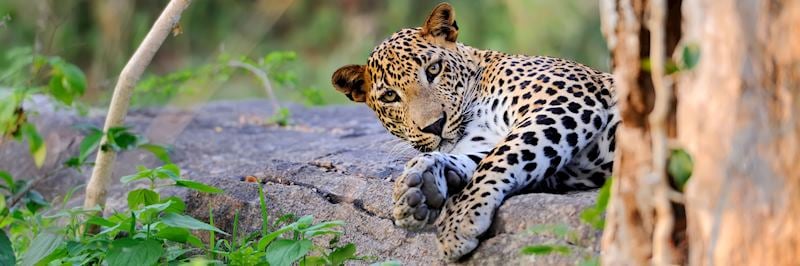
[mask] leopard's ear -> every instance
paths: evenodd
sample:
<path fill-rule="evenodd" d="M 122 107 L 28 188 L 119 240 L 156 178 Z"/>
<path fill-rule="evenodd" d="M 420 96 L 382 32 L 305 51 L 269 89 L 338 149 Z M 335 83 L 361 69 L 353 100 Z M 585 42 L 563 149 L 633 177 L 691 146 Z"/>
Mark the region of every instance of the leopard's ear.
<path fill-rule="evenodd" d="M 455 12 L 452 6 L 447 3 L 441 3 L 435 7 L 423 25 L 421 33 L 424 36 L 429 36 L 435 39 L 450 42 L 455 42 L 458 34 L 458 26 L 455 20 Z"/>
<path fill-rule="evenodd" d="M 332 84 L 338 91 L 343 93 L 351 100 L 355 102 L 364 102 L 366 99 L 366 93 L 367 91 L 365 79 L 365 67 L 362 65 L 346 65 L 336 70 L 332 76 Z"/>

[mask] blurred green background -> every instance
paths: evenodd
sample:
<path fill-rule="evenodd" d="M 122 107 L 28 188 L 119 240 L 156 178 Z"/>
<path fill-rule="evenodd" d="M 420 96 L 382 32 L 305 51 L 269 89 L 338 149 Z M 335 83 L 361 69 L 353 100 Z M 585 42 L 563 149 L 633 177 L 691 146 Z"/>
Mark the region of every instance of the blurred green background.
<path fill-rule="evenodd" d="M 282 75 L 274 84 L 279 100 L 316 105 L 348 103 L 348 99 L 333 90 L 329 83 L 331 73 L 342 64 L 363 63 L 374 46 L 393 32 L 405 27 L 418 27 L 438 1 L 307 0 L 285 1 L 251 0 L 243 1 L 195 0 L 184 14 L 181 23 L 182 34 L 168 38 L 148 69 L 147 77 L 163 77 L 171 73 L 184 73 L 184 83 L 173 87 L 152 81 L 135 98 L 156 95 L 162 99 L 134 99 L 139 105 L 156 104 L 192 104 L 209 100 L 267 97 L 258 81 L 244 72 L 221 81 L 192 76 L 205 66 L 219 62 L 220 58 L 237 58 L 244 55 L 255 60 L 278 51 L 273 57 L 289 58 L 280 62 L 280 70 L 267 74 Z M 97 105 L 108 101 L 118 74 L 168 0 L 1 0 L 0 5 L 0 53 L 16 47 L 33 47 L 37 53 L 60 57 L 79 66 L 88 77 L 88 89 L 82 100 Z M 600 31 L 597 1 L 577 0 L 507 0 L 503 1 L 452 1 L 460 28 L 459 41 L 475 47 L 529 55 L 547 55 L 568 58 L 602 70 L 608 70 L 608 53 Z M 169 90 L 173 92 L 159 94 L 152 91 Z M 0 68 L 4 68 L 8 62 L 0 61 Z"/>

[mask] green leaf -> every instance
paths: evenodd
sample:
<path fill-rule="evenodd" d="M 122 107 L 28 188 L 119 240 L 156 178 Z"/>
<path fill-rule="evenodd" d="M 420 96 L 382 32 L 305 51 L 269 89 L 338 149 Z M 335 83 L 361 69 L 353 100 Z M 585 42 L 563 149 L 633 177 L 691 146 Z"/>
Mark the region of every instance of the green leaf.
<path fill-rule="evenodd" d="M 186 205 L 182 199 L 178 197 L 174 196 L 170 196 L 170 197 L 163 199 L 162 200 L 163 203 L 169 202 L 170 204 L 168 208 L 164 209 L 165 212 L 169 212 L 181 214 L 185 211 L 186 207 Z"/>
<path fill-rule="evenodd" d="M 177 165 L 173 164 L 167 164 L 162 166 L 155 169 L 154 170 L 155 173 L 158 178 L 167 179 L 171 179 L 175 180 L 180 179 L 181 174 L 181 170 L 180 169 Z"/>
<path fill-rule="evenodd" d="M 184 228 L 174 227 L 167 226 L 167 227 L 159 229 L 156 235 L 159 238 L 177 242 L 182 243 L 186 243 L 191 233 L 188 229 Z"/>
<path fill-rule="evenodd" d="M 4 230 L 0 229 L 0 265 L 16 265 L 16 260 L 14 252 L 11 241 L 9 239 Z M 5 197 L 0 196 L 1 199 Z"/>
<path fill-rule="evenodd" d="M 145 206 L 133 212 L 135 214 L 141 219 L 139 220 L 149 220 L 155 214 L 157 214 L 169 208 L 172 202 L 171 201 L 167 201 L 167 202 L 148 205 Z"/>
<path fill-rule="evenodd" d="M 129 127 L 111 127 L 106 134 L 106 139 L 107 143 L 106 147 L 100 147 L 105 150 L 110 149 L 115 151 L 119 151 L 128 150 L 142 144 L 143 140 L 133 133 L 129 131 Z"/>
<path fill-rule="evenodd" d="M 313 244 L 311 240 L 305 239 L 298 240 L 286 239 L 280 239 L 273 242 L 266 250 L 266 259 L 270 266 L 289 266 L 307 254 L 310 250 Z"/>
<path fill-rule="evenodd" d="M 70 255 L 69 250 L 68 248 L 63 245 L 62 246 L 58 248 L 45 257 L 40 260 L 36 263 L 36 266 L 40 266 L 51 265 L 51 262 L 61 259 L 66 258 Z M 79 258 L 81 257 L 77 256 L 75 257 L 70 258 L 72 259 L 81 259 Z M 83 264 L 87 264 L 88 262 L 87 263 L 83 263 Z M 58 265 L 62 265 L 60 264 L 55 264 Z M 85 256 L 87 255 L 83 255 L 81 256 Z M 69 245 L 69 243 L 66 244 Z"/>
<path fill-rule="evenodd" d="M 598 210 L 598 211 L 603 212 L 606 210 L 611 194 L 611 187 L 613 184 L 613 178 L 609 177 L 601 188 L 598 194 L 595 206 Z"/>
<path fill-rule="evenodd" d="M 583 222 L 588 224 L 592 226 L 592 227 L 596 229 L 600 229 L 604 228 L 604 223 L 603 216 L 602 212 L 598 212 L 595 208 L 587 208 L 580 213 L 580 218 Z"/>
<path fill-rule="evenodd" d="M 87 85 L 86 78 L 83 72 L 76 66 L 68 63 L 64 63 L 61 68 L 63 76 L 62 83 L 63 87 L 67 88 L 70 93 L 74 96 L 79 96 L 83 95 L 86 89 Z"/>
<path fill-rule="evenodd" d="M 103 134 L 101 130 L 97 129 L 93 129 L 81 142 L 79 146 L 79 155 L 78 157 L 81 163 L 85 162 L 89 155 L 93 152 L 99 147 Z"/>
<path fill-rule="evenodd" d="M 140 205 L 148 206 L 149 205 L 160 203 L 160 197 L 158 193 L 149 189 L 135 189 L 137 190 L 129 191 L 127 199 L 129 208 L 133 210 L 138 209 Z"/>
<path fill-rule="evenodd" d="M 603 229 L 605 222 L 604 213 L 607 207 L 611 192 L 610 191 L 613 184 L 613 178 L 609 177 L 599 191 L 595 205 L 584 210 L 580 214 L 580 219 L 584 222 L 590 225 L 596 229 Z"/>
<path fill-rule="evenodd" d="M 328 262 L 325 258 L 317 256 L 307 256 L 303 258 L 303 259 L 299 261 L 298 265 L 301 266 L 325 266 L 330 264 L 325 264 Z M 336 265 L 331 263 L 330 265 Z"/>
<path fill-rule="evenodd" d="M 208 185 L 201 182 L 193 181 L 192 180 L 180 179 L 181 180 L 176 180 L 176 181 L 175 185 L 179 187 L 183 187 L 191 189 L 197 191 L 207 193 L 220 193 L 224 192 L 224 191 L 220 189 L 213 186 Z"/>
<path fill-rule="evenodd" d="M 61 207 L 64 210 L 69 200 L 73 197 L 74 193 L 83 188 L 85 185 L 81 184 L 83 185 L 80 185 L 70 188 L 64 196 L 62 200 Z"/>
<path fill-rule="evenodd" d="M 699 62 L 700 58 L 700 51 L 699 47 L 695 44 L 690 44 L 683 47 L 681 58 L 683 62 L 684 67 L 689 70 L 693 69 Z"/>
<path fill-rule="evenodd" d="M 669 174 L 680 191 L 682 191 L 686 183 L 690 178 L 692 173 L 693 167 L 693 161 L 691 157 L 685 150 L 681 149 L 677 149 L 672 151 L 668 161 L 668 172 Z"/>
<path fill-rule="evenodd" d="M 291 114 L 288 108 L 282 107 L 275 112 L 269 120 L 269 122 L 276 124 L 280 126 L 286 126 L 292 122 L 290 120 Z"/>
<path fill-rule="evenodd" d="M 328 256 L 330 260 L 332 265 L 342 265 L 349 260 L 357 258 L 356 255 L 356 247 L 353 243 L 349 243 L 342 247 L 336 249 Z"/>
<path fill-rule="evenodd" d="M 161 218 L 161 222 L 165 224 L 170 226 L 189 229 L 194 230 L 198 230 L 211 231 L 223 234 L 228 235 L 228 234 L 221 230 L 204 222 L 198 220 L 189 216 L 173 213 L 165 213 Z"/>
<path fill-rule="evenodd" d="M 64 163 L 64 165 L 71 168 L 75 168 L 79 171 L 81 170 L 76 168 L 78 168 L 84 164 L 78 159 L 80 158 L 76 157 L 69 157 Z"/>
<path fill-rule="evenodd" d="M 257 182 L 259 195 L 259 202 L 261 218 L 262 218 L 261 233 L 262 238 L 267 236 L 269 230 L 268 213 L 266 203 L 265 194 L 263 186 L 260 182 Z M 259 249 L 259 250 L 263 250 L 263 247 Z"/>
<path fill-rule="evenodd" d="M 64 242 L 63 238 L 59 235 L 46 231 L 42 231 L 36 236 L 28 248 L 26 252 L 22 256 L 20 265 L 34 265 L 47 256 L 55 250 Z"/>
<path fill-rule="evenodd" d="M 34 213 L 40 209 L 44 207 L 49 205 L 49 204 L 39 192 L 35 190 L 30 190 L 25 194 L 24 201 L 26 206 L 30 211 Z"/>
<path fill-rule="evenodd" d="M 62 74 L 58 73 L 54 73 L 51 78 L 48 84 L 49 93 L 57 100 L 67 105 L 71 105 L 73 103 L 74 97 L 72 93 L 65 87 L 62 81 L 64 78 Z"/>
<path fill-rule="evenodd" d="M 111 266 L 137 266 L 154 265 L 165 252 L 160 242 L 153 239 L 142 239 L 122 238 L 112 242 L 105 261 Z"/>
<path fill-rule="evenodd" d="M 0 179 L 2 179 L 7 184 L 8 188 L 11 192 L 13 192 L 17 189 L 15 189 L 15 184 L 13 178 L 9 173 L 4 171 L 0 171 Z"/>
<path fill-rule="evenodd" d="M 151 144 L 143 144 L 138 147 L 148 151 L 153 154 L 153 155 L 164 163 L 168 163 L 167 164 L 171 163 L 171 160 L 168 151 L 165 147 L 159 145 Z"/>
<path fill-rule="evenodd" d="M 117 225 L 119 224 L 110 221 L 99 216 L 93 216 L 88 219 L 87 219 L 85 223 L 90 224 L 103 226 L 108 227 L 112 227 Z"/>
<path fill-rule="evenodd" d="M 34 159 L 35 165 L 40 168 L 43 164 L 45 160 L 46 156 L 46 145 L 43 140 L 41 136 L 34 125 L 30 123 L 25 123 L 20 128 L 22 135 L 25 136 L 28 141 L 29 146 L 29 150 L 32 155 Z"/>
<path fill-rule="evenodd" d="M 568 246 L 558 245 L 534 245 L 530 246 L 527 246 L 522 249 L 521 252 L 526 255 L 545 255 L 553 253 L 568 254 L 572 251 L 570 249 Z"/>

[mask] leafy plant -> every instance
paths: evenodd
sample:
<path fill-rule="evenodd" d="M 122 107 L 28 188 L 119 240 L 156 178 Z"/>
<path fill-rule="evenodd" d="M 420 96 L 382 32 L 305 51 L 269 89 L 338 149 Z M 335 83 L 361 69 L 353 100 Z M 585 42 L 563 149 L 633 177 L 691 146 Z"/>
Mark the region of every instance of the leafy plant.
<path fill-rule="evenodd" d="M 678 190 L 683 191 L 684 186 L 688 181 L 691 176 L 693 168 L 693 161 L 690 155 L 685 150 L 681 149 L 676 149 L 671 151 L 671 154 L 668 160 L 668 167 L 667 171 L 672 179 Z"/>
<path fill-rule="evenodd" d="M 586 209 L 581 212 L 580 217 L 582 221 L 590 225 L 596 229 L 601 230 L 604 228 L 605 223 L 605 219 L 604 214 L 608 204 L 610 198 L 611 192 L 611 187 L 613 183 L 613 178 L 609 177 L 599 191 L 598 194 L 595 205 Z"/>
<path fill-rule="evenodd" d="M 687 44 L 681 49 L 681 53 L 680 60 L 677 62 L 671 58 L 667 58 L 664 66 L 666 74 L 670 75 L 676 73 L 683 71 L 693 70 L 699 62 L 700 58 L 700 51 L 699 47 L 695 44 Z M 640 65 L 641 69 L 644 71 L 650 72 L 652 69 L 652 63 L 650 58 L 643 58 Z"/>
<path fill-rule="evenodd" d="M 280 126 L 286 126 L 290 124 L 290 111 L 286 108 L 281 108 L 277 110 L 277 111 L 269 120 L 270 123 L 272 123 L 276 124 Z"/>
<path fill-rule="evenodd" d="M 66 62 L 58 57 L 48 57 L 36 54 L 28 47 L 8 49 L 0 62 L 0 65 L 5 65 L 9 67 L 0 72 L 0 140 L 12 137 L 19 141 L 26 140 L 31 154 L 37 167 L 41 167 L 46 159 L 46 145 L 33 124 L 28 122 L 29 112 L 23 108 L 23 102 L 35 95 L 43 95 L 48 96 L 67 106 L 78 106 L 74 102 L 75 98 L 80 97 L 86 89 L 86 78 L 82 71 L 76 66 Z"/>
<path fill-rule="evenodd" d="M 340 221 L 331 221 L 315 223 L 313 216 L 309 215 L 295 219 L 294 215 L 285 215 L 277 219 L 270 225 L 267 221 L 268 215 L 262 186 L 259 182 L 259 203 L 263 221 L 261 230 L 243 237 L 238 234 L 238 212 L 234 217 L 234 233 L 230 241 L 223 239 L 213 246 L 212 254 L 220 254 L 231 265 L 292 265 L 297 262 L 301 265 L 343 265 L 346 261 L 367 259 L 356 255 L 356 245 L 349 243 L 339 246 L 337 241 L 342 232 L 338 230 L 344 223 Z M 317 246 L 312 240 L 324 236 L 333 236 L 327 247 Z"/>
<path fill-rule="evenodd" d="M 567 244 L 541 244 L 525 246 L 520 251 L 522 254 L 540 256 L 552 254 L 559 254 L 563 255 L 574 254 L 582 254 L 582 258 L 577 264 L 582 266 L 599 265 L 599 259 L 592 253 L 587 251 L 592 243 L 582 243 L 580 236 L 580 232 L 572 228 L 565 224 L 542 224 L 533 226 L 529 230 L 530 233 L 539 235 L 546 234 L 554 236 L 555 238 L 564 240 Z M 580 220 L 598 230 L 602 230 L 605 222 L 604 214 L 610 197 L 610 189 L 613 183 L 613 178 L 608 178 L 600 190 L 597 197 L 595 205 L 585 209 L 580 213 Z"/>
<path fill-rule="evenodd" d="M 105 134 L 101 129 L 91 126 L 85 127 L 88 132 L 80 143 L 78 156 L 72 157 L 65 161 L 65 165 L 80 170 L 83 165 L 92 165 L 93 163 L 88 161 L 90 155 L 99 149 L 104 151 L 113 150 L 118 152 L 137 148 L 148 151 L 161 161 L 165 163 L 170 163 L 171 161 L 169 157 L 168 150 L 162 146 L 149 143 L 147 139 L 130 131 L 130 127 L 116 127 L 110 128 Z M 106 137 L 106 142 L 101 144 L 102 137 Z"/>
<path fill-rule="evenodd" d="M 259 185 L 259 203 L 263 221 L 261 230 L 245 235 L 238 229 L 238 212 L 235 217 L 233 234 L 229 234 L 214 226 L 212 212 L 207 223 L 186 215 L 186 203 L 180 198 L 159 193 L 164 187 L 178 187 L 204 193 L 222 193 L 219 188 L 183 177 L 179 166 L 173 164 L 166 148 L 152 144 L 126 127 L 111 128 L 107 131 L 92 127 L 85 127 L 86 134 L 79 145 L 78 154 L 63 163 L 79 170 L 83 166 L 93 164 L 88 160 L 95 151 L 145 149 L 165 164 L 151 168 L 139 166 L 137 173 L 122 177 L 121 181 L 126 184 L 143 181 L 148 183 L 147 188 L 136 188 L 126 192 L 127 210 L 114 210 L 112 215 L 103 218 L 100 208 L 67 207 L 67 202 L 80 187 L 69 190 L 56 209 L 32 188 L 31 181 L 15 180 L 8 172 L 0 171 L 0 265 L 20 264 L 25 265 L 205 265 L 341 265 L 350 260 L 362 260 L 367 258 L 357 256 L 356 247 L 351 243 L 339 244 L 341 221 L 315 222 L 313 216 L 284 215 L 269 223 L 264 189 Z M 0 87 L 0 137 L 26 141 L 37 166 L 42 166 L 47 146 L 34 125 L 28 122 L 27 116 L 33 112 L 23 109 L 22 103 L 34 94 L 50 96 L 65 108 L 80 109 L 81 104 L 77 101 L 86 88 L 85 78 L 80 69 L 56 57 L 46 57 L 34 54 L 28 49 L 13 49 L 5 53 L 10 67 L 0 72 L 0 84 L 11 84 L 11 90 Z M 280 72 L 280 65 L 297 57 L 292 53 L 273 53 L 253 64 L 270 71 L 277 82 L 284 84 L 295 82 L 296 78 L 290 73 Z M 196 73 L 185 72 L 169 76 L 163 80 L 152 80 L 144 86 L 155 86 L 186 81 Z M 275 123 L 285 125 L 290 122 L 288 109 L 279 109 L 275 117 Z M 200 72 L 207 74 L 229 75 L 230 71 L 206 66 Z M 100 230 L 94 234 L 82 229 L 84 225 L 96 225 Z M 318 245 L 313 239 L 331 237 L 327 245 Z M 198 232 L 207 232 L 209 236 L 208 244 L 201 241 Z M 217 235 L 229 238 L 217 239 Z"/>

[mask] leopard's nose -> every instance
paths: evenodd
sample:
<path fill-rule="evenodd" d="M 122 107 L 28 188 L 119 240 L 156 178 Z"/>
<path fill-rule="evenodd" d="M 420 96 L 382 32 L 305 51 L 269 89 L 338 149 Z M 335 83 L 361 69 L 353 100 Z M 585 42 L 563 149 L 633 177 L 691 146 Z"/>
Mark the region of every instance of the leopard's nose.
<path fill-rule="evenodd" d="M 420 130 L 425 133 L 433 134 L 437 136 L 441 136 L 442 134 L 443 128 L 444 130 L 446 120 L 446 116 L 444 116 L 439 119 L 433 123 L 421 129 Z"/>

